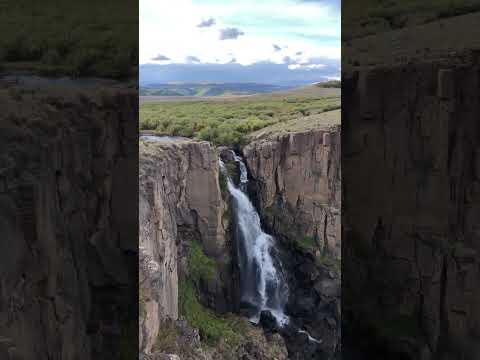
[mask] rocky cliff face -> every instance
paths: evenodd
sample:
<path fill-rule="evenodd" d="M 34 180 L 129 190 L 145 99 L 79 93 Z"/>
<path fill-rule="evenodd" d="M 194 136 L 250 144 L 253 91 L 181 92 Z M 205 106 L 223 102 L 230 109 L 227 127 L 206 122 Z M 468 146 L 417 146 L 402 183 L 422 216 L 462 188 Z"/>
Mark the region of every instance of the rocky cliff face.
<path fill-rule="evenodd" d="M 339 351 L 340 319 L 339 298 L 340 278 L 338 262 L 340 255 L 339 227 L 340 223 L 340 207 L 339 126 L 335 125 L 309 131 L 297 132 L 253 142 L 243 149 L 253 185 L 252 194 L 256 195 L 258 208 L 267 227 L 283 241 L 282 254 L 287 260 L 287 272 L 292 293 L 288 311 L 295 319 L 295 326 L 281 332 L 283 338 L 249 325 L 241 329 L 242 339 L 235 345 L 217 344 L 215 349 L 196 351 L 194 358 L 209 359 L 237 358 L 282 359 L 287 357 L 286 343 L 289 358 L 304 357 L 315 359 L 333 358 Z M 217 149 L 208 143 L 184 139 L 164 139 L 160 141 L 140 141 L 140 294 L 141 298 L 140 349 L 145 354 L 155 354 L 157 338 L 164 335 L 170 319 L 179 319 L 179 283 L 190 277 L 189 249 L 198 241 L 208 257 L 218 265 L 218 271 L 213 279 L 195 284 L 200 302 L 217 313 L 238 310 L 238 269 L 235 264 L 236 249 L 229 217 L 229 195 L 222 187 L 222 177 L 219 173 L 219 152 L 233 175 L 237 164 L 230 149 L 223 148 Z M 180 319 L 176 324 L 182 324 L 176 342 L 184 344 L 184 325 Z M 298 328 L 305 329 L 310 335 L 323 340 L 319 342 L 310 341 L 306 332 L 299 333 Z M 198 349 L 201 345 L 198 339 L 189 345 Z"/>
<path fill-rule="evenodd" d="M 396 356 L 403 359 L 477 359 L 480 352 L 479 269 L 480 235 L 478 225 L 480 207 L 479 174 L 480 143 L 478 119 L 480 107 L 478 95 L 480 84 L 478 54 L 474 52 L 463 52 L 426 61 L 416 61 L 406 65 L 377 66 L 369 69 L 349 69 L 345 75 L 343 133 L 344 240 L 343 265 L 343 299 L 344 325 L 348 332 L 344 338 L 349 342 L 363 343 L 366 348 L 384 351 L 384 357 Z M 394 98 L 384 94 L 395 94 Z"/>
<path fill-rule="evenodd" d="M 137 345 L 135 336 L 136 328 L 137 221 L 135 188 L 137 183 L 137 124 L 138 98 L 136 92 L 120 88 L 80 89 L 73 85 L 65 89 L 45 89 L 40 92 L 34 89 L 15 86 L 1 93 L 2 118 L 0 122 L 0 240 L 0 359 L 70 359 L 127 358 L 135 353 Z"/>
<path fill-rule="evenodd" d="M 340 227 L 340 205 L 341 201 L 340 190 L 340 126 L 333 126 L 329 128 L 292 133 L 253 142 L 246 146 L 243 151 L 251 175 L 254 181 L 258 205 L 268 226 L 285 240 L 292 243 L 301 240 L 316 242 L 320 252 L 339 258 L 341 246 Z"/>
<path fill-rule="evenodd" d="M 175 320 L 178 318 L 178 287 L 179 277 L 187 273 L 186 254 L 193 241 L 199 241 L 207 255 L 216 261 L 221 270 L 210 283 L 206 284 L 202 292 L 205 296 L 204 301 L 207 305 L 221 312 L 229 309 L 231 301 L 231 290 L 230 251 L 226 243 L 228 237 L 225 230 L 228 225 L 223 215 L 226 210 L 226 205 L 222 198 L 219 182 L 218 154 L 216 149 L 207 142 L 201 142 L 180 140 L 167 142 L 151 141 L 142 141 L 140 148 L 140 180 L 139 193 L 140 209 L 139 213 L 140 233 L 140 274 L 141 306 L 144 310 L 140 323 L 141 350 L 147 353 L 151 352 L 157 337 L 160 323 L 168 318 Z"/>
<path fill-rule="evenodd" d="M 242 149 L 253 181 L 251 191 L 255 198 L 264 223 L 281 243 L 284 250 L 284 264 L 289 277 L 290 292 L 288 310 L 295 326 L 305 329 L 316 339 L 322 339 L 320 344 L 308 340 L 307 336 L 299 337 L 297 332 L 284 334 L 289 352 L 290 358 L 330 359 L 340 354 L 340 269 L 339 262 L 341 245 L 340 228 L 341 181 L 340 174 L 340 125 L 329 125 L 306 131 L 295 131 L 254 141 Z"/>

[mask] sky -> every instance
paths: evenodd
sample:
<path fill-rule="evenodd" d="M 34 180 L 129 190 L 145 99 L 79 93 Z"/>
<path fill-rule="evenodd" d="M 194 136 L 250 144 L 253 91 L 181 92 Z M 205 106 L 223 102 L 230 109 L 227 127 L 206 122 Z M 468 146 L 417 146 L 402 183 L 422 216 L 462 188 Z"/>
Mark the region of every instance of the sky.
<path fill-rule="evenodd" d="M 182 64 L 198 65 L 203 64 L 236 64 L 248 66 L 258 63 L 284 64 L 290 71 L 301 70 L 306 71 L 324 68 L 333 62 L 339 65 L 334 70 L 329 66 L 331 77 L 339 76 L 340 58 L 340 0 L 243 0 L 231 1 L 209 0 L 140 0 L 140 63 L 161 65 Z"/>

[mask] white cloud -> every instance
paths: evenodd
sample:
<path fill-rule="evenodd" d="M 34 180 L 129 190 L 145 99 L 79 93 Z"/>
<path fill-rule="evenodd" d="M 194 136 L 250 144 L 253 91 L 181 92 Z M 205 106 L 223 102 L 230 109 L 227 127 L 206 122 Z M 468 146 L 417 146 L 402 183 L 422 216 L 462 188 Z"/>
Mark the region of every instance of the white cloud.
<path fill-rule="evenodd" d="M 266 0 L 262 2 L 255 0 L 248 0 L 240 2 L 216 2 L 212 1 L 196 3 L 192 0 L 177 0 L 173 2 L 166 0 L 140 0 L 140 24 L 139 28 L 140 46 L 140 63 L 154 62 L 153 58 L 160 54 L 170 58 L 170 62 L 164 61 L 157 63 L 185 63 L 188 56 L 195 56 L 203 62 L 229 63 L 233 57 L 239 63 L 245 65 L 260 61 L 270 61 L 276 63 L 283 63 L 282 59 L 287 55 L 297 63 L 306 62 L 312 58 L 340 59 L 340 41 L 320 42 L 311 36 L 340 36 L 340 19 L 335 17 L 323 6 L 316 3 L 301 3 L 291 0 Z M 223 41 L 219 39 L 219 29 L 236 28 L 245 34 L 231 41 Z M 215 19 L 215 26 L 197 27 L 209 19 Z M 304 27 L 287 26 L 289 20 L 303 22 Z M 272 44 L 282 43 L 282 51 L 272 51 Z M 272 21 L 276 19 L 285 19 L 284 22 Z M 294 31 L 304 36 L 296 35 Z"/>
<path fill-rule="evenodd" d="M 210 18 L 206 20 L 202 20 L 200 24 L 199 24 L 196 26 L 201 28 L 204 27 L 210 27 L 216 24 L 216 22 L 214 18 Z"/>
<path fill-rule="evenodd" d="M 291 70 L 309 70 L 325 68 L 328 65 L 322 64 L 291 64 L 287 67 Z"/>
<path fill-rule="evenodd" d="M 236 39 L 240 36 L 244 35 L 246 34 L 242 31 L 236 28 L 226 28 L 220 30 L 220 35 L 219 39 L 222 40 Z"/>

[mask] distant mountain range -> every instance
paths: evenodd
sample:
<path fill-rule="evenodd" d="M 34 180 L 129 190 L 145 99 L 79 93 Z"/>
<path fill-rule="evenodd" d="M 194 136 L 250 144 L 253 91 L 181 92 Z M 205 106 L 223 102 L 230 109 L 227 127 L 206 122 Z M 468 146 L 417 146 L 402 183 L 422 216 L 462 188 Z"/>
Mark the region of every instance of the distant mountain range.
<path fill-rule="evenodd" d="M 265 84 L 249 83 L 174 83 L 172 84 L 151 84 L 146 86 L 140 87 L 140 96 L 210 96 L 233 95 L 246 95 L 260 93 L 269 93 L 275 91 L 286 90 L 292 87 L 290 86 L 285 86 Z"/>
<path fill-rule="evenodd" d="M 282 86 L 293 87 L 316 83 L 334 79 L 339 79 L 340 75 L 340 65 L 338 60 L 331 60 L 325 59 L 322 64 L 315 67 L 311 67 L 299 65 L 291 66 L 287 64 L 279 64 L 268 62 L 260 62 L 249 65 L 242 65 L 237 63 L 217 64 L 204 63 L 186 64 L 181 64 L 175 63 L 163 65 L 157 64 L 144 64 L 140 65 L 140 72 L 139 81 L 141 87 L 151 87 L 155 84 L 192 83 L 224 84 L 226 83 L 271 84 L 275 86 Z"/>

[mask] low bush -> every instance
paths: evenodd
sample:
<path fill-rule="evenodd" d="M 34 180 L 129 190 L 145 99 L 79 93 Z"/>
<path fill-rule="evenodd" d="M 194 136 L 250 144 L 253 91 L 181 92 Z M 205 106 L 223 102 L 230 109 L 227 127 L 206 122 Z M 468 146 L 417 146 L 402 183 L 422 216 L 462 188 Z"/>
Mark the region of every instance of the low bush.
<path fill-rule="evenodd" d="M 307 250 L 313 251 L 318 248 L 318 244 L 317 243 L 313 237 L 305 236 L 305 237 L 298 239 L 297 240 L 297 244 L 301 249 L 305 250 L 309 251 Z"/>
<path fill-rule="evenodd" d="M 184 281 L 180 281 L 179 298 L 179 306 L 181 315 L 185 317 L 189 324 L 194 327 L 199 329 L 200 335 L 203 340 L 212 345 L 223 339 L 227 342 L 232 343 L 238 342 L 240 335 L 238 334 L 230 321 L 217 315 L 211 310 L 203 306 L 198 300 L 195 289 L 191 281 L 186 280 Z"/>
<path fill-rule="evenodd" d="M 188 267 L 189 275 L 191 279 L 198 283 L 201 279 L 202 280 L 206 281 L 214 279 L 217 269 L 215 260 L 208 257 L 204 252 L 201 244 L 197 241 L 193 241 L 190 245 L 188 252 Z"/>
<path fill-rule="evenodd" d="M 264 96 L 256 99 L 251 99 L 203 101 L 178 101 L 142 103 L 140 107 L 140 130 L 157 130 L 167 134 L 195 138 L 211 142 L 216 145 L 239 146 L 245 143 L 249 134 L 276 123 L 283 122 L 303 116 L 316 114 L 331 110 L 340 108 L 340 97 L 336 96 L 293 98 L 269 98 Z"/>

